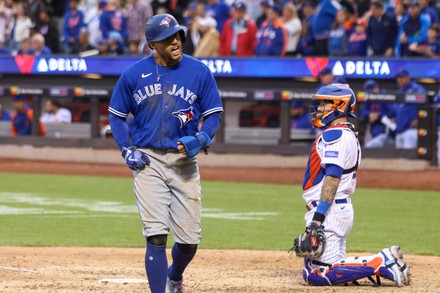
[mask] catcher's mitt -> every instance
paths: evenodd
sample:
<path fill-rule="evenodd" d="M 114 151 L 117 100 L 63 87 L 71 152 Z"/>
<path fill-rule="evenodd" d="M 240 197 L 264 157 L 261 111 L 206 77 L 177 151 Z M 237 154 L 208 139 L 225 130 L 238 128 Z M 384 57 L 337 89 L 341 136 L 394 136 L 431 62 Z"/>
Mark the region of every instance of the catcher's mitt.
<path fill-rule="evenodd" d="M 298 257 L 302 257 L 311 259 L 320 257 L 324 253 L 326 246 L 326 240 L 324 230 L 324 226 L 319 226 L 317 223 L 313 222 L 306 228 L 306 231 L 298 236 L 294 241 L 294 245 L 290 251 L 294 250 Z"/>

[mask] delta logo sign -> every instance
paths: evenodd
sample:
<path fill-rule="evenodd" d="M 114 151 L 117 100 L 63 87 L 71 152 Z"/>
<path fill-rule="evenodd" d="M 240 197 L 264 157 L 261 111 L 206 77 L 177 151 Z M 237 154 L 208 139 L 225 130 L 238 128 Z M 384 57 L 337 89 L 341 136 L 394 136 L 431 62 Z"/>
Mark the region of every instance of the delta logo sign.
<path fill-rule="evenodd" d="M 87 72 L 87 64 L 85 58 L 77 58 L 49 57 L 38 57 L 30 55 L 16 55 L 14 58 L 17 66 L 22 74 L 41 73 L 54 73 L 83 72 Z"/>
<path fill-rule="evenodd" d="M 383 61 L 375 60 L 371 61 L 357 60 L 336 60 L 331 66 L 328 58 L 306 58 L 305 61 L 308 68 L 314 77 L 318 77 L 320 71 L 326 67 L 331 67 L 332 71 L 335 76 L 388 76 L 392 73 L 388 61 Z"/>
<path fill-rule="evenodd" d="M 391 71 L 389 61 L 383 60 L 338 60 L 317 57 L 315 58 L 305 58 L 303 64 L 301 60 L 287 60 L 280 62 L 275 62 L 268 65 L 271 69 L 273 74 L 275 70 L 284 71 L 284 67 L 295 66 L 297 76 L 305 76 L 309 74 L 316 78 L 319 76 L 319 72 L 326 67 L 330 67 L 335 76 L 356 77 L 387 77 L 391 75 Z M 259 61 L 255 58 L 248 59 L 236 61 L 225 59 L 200 59 L 210 70 L 214 74 L 230 75 L 234 73 L 246 75 L 247 74 L 253 75 L 256 72 L 250 72 L 253 70 L 262 71 L 269 70 L 258 62 L 254 64 L 253 61 Z M 271 76 L 271 72 L 267 72 L 267 76 Z"/>

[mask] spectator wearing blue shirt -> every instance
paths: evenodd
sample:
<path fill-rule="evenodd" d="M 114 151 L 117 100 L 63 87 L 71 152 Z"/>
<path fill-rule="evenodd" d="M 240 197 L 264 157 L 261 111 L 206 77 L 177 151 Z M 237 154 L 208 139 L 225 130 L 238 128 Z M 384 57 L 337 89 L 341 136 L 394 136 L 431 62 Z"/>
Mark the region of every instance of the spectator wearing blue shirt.
<path fill-rule="evenodd" d="M 273 56 L 284 57 L 286 53 L 288 33 L 280 17 L 281 13 L 281 8 L 278 4 L 273 4 L 270 8 L 267 15 L 268 17 L 267 21 L 262 24 L 257 33 L 256 40 L 255 56 Z"/>
<path fill-rule="evenodd" d="M 26 53 L 29 55 L 33 55 L 37 56 L 44 55 L 48 55 L 52 54 L 52 50 L 48 47 L 45 45 L 45 41 L 44 37 L 40 34 L 37 33 L 32 36 L 31 41 L 31 47 Z"/>
<path fill-rule="evenodd" d="M 430 20 L 424 15 L 420 13 L 420 5 L 418 0 L 410 0 L 408 9 L 408 13 L 404 16 L 400 23 L 399 28 L 398 36 L 396 46 L 396 50 L 395 57 L 412 56 L 420 56 L 420 54 L 414 51 L 414 47 L 424 42 L 428 39 L 428 31 L 430 24 Z"/>
<path fill-rule="evenodd" d="M 428 19 L 429 19 L 431 24 L 438 24 L 439 22 L 439 17 L 436 10 L 433 8 L 429 6 L 430 1 L 428 0 L 418 0 L 420 5 L 421 13 L 422 14 L 426 15 Z"/>
<path fill-rule="evenodd" d="M 110 5 L 105 1 L 100 1 L 99 5 L 103 10 L 100 16 L 100 25 L 99 27 L 102 33 L 104 39 L 108 39 L 110 31 L 116 31 L 120 33 L 125 43 L 128 39 L 128 31 L 127 20 L 120 10 L 117 9 L 114 5 Z"/>
<path fill-rule="evenodd" d="M 369 130 L 370 137 L 365 143 L 365 148 L 377 148 L 394 145 L 395 129 L 393 123 L 390 130 L 390 122 L 393 122 L 387 117 L 394 116 L 395 108 L 393 104 L 383 103 L 376 103 L 367 101 L 361 105 L 360 114 L 360 119 L 365 121 Z M 375 80 L 367 80 L 364 84 L 364 89 L 366 93 L 378 94 L 383 92 Z"/>
<path fill-rule="evenodd" d="M 434 58 L 436 59 L 440 58 L 440 41 L 439 37 L 440 33 L 440 25 L 438 24 L 432 24 L 429 29 L 428 32 L 428 40 L 425 42 L 421 44 L 415 45 L 412 47 L 413 50 L 422 55 L 430 58 Z"/>
<path fill-rule="evenodd" d="M 206 14 L 211 17 L 215 19 L 217 23 L 217 30 L 221 35 L 225 22 L 229 19 L 230 15 L 230 6 L 226 3 L 222 1 L 216 0 L 208 0 L 208 4 L 206 7 Z"/>
<path fill-rule="evenodd" d="M 302 24 L 302 28 L 299 43 L 299 48 L 301 55 L 306 56 L 314 55 L 314 42 L 313 33 L 311 27 L 311 21 L 316 9 L 316 2 L 313 0 L 306 0 L 302 7 L 302 17 L 303 15 Z"/>
<path fill-rule="evenodd" d="M 396 128 L 396 148 L 411 149 L 417 147 L 417 133 L 418 111 L 418 105 L 414 103 L 398 103 L 396 107 L 395 117 L 389 117 L 391 118 L 395 118 Z M 406 70 L 400 69 L 396 76 L 396 80 L 399 87 L 398 93 L 407 94 L 411 94 L 416 93 L 425 94 L 426 90 L 420 85 L 411 79 L 410 73 Z"/>
<path fill-rule="evenodd" d="M 356 23 L 354 30 L 350 35 L 348 41 L 348 55 L 351 56 L 366 56 L 367 54 L 367 33 L 366 35 L 367 24 L 366 20 L 362 18 L 357 18 Z"/>
<path fill-rule="evenodd" d="M 387 12 L 384 7 L 381 1 L 374 0 L 371 4 L 371 16 L 369 19 L 366 33 L 367 35 L 367 39 L 369 55 L 377 56 L 381 56 L 392 57 L 394 54 L 394 47 L 396 42 L 396 38 L 398 30 L 398 26 L 396 18 L 393 14 Z"/>
<path fill-rule="evenodd" d="M 81 29 L 85 26 L 84 21 L 84 16 L 82 12 L 78 10 L 79 0 L 70 0 L 69 11 L 64 15 L 63 31 L 64 43 L 66 52 L 71 53 L 74 46 L 78 43 Z"/>
<path fill-rule="evenodd" d="M 334 22 L 337 11 L 341 9 L 342 5 L 338 1 L 330 0 L 320 0 L 320 3 L 317 8 L 311 20 L 311 31 L 313 32 L 314 44 L 314 55 L 324 56 L 328 56 L 328 45 L 330 30 Z"/>
<path fill-rule="evenodd" d="M 335 21 L 333 24 L 329 34 L 328 48 L 329 56 L 348 56 L 348 37 L 349 33 L 346 29 L 344 24 L 348 21 L 350 16 L 347 10 L 342 8 L 337 12 Z"/>

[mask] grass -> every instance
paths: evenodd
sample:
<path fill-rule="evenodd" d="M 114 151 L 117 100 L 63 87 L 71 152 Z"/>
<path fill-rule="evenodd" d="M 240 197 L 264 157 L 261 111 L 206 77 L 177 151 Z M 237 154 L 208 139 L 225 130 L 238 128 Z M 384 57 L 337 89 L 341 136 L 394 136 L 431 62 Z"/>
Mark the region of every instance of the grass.
<path fill-rule="evenodd" d="M 144 247 L 144 240 L 141 231 L 141 226 L 135 203 L 131 179 L 97 177 L 0 173 L 0 245 L 35 246 L 87 246 L 110 247 Z M 287 250 L 292 246 L 294 237 L 304 230 L 304 221 L 305 205 L 301 197 L 302 192 L 300 186 L 264 184 L 212 182 L 204 181 L 203 186 L 202 248 L 280 250 Z M 408 254 L 440 255 L 440 234 L 438 230 L 440 221 L 436 213 L 440 208 L 440 199 L 437 192 L 384 190 L 374 189 L 358 189 L 352 198 L 355 210 L 355 223 L 347 242 L 348 252 L 375 252 L 392 245 L 400 245 Z"/>

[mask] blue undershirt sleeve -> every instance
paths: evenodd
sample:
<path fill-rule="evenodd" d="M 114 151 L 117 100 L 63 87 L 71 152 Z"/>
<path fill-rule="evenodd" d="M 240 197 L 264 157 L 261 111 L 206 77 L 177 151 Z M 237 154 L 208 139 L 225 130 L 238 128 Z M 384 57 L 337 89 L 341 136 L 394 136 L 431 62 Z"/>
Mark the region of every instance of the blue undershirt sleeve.
<path fill-rule="evenodd" d="M 220 112 L 216 112 L 204 117 L 204 121 L 201 130 L 202 131 L 208 134 L 211 139 L 214 137 L 220 126 L 221 116 Z"/>
<path fill-rule="evenodd" d="M 333 164 L 327 164 L 325 170 L 325 174 L 326 176 L 330 176 L 338 178 L 341 178 L 343 173 L 344 169 L 337 165 Z"/>
<path fill-rule="evenodd" d="M 118 116 L 112 113 L 109 113 L 109 119 L 111 130 L 112 130 L 112 134 L 121 152 L 124 147 L 129 148 L 131 145 L 129 133 L 129 128 L 126 119 Z"/>

